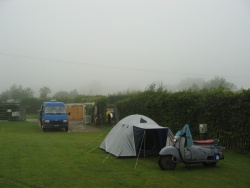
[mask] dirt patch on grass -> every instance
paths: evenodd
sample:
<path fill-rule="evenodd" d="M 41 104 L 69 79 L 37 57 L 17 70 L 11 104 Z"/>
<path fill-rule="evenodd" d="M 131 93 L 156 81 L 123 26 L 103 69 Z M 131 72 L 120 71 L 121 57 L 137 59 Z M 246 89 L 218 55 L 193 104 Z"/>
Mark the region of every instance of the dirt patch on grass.
<path fill-rule="evenodd" d="M 96 125 L 85 125 L 80 121 L 70 121 L 69 124 L 69 131 L 74 132 L 97 132 L 102 130 L 100 128 L 95 126 Z"/>

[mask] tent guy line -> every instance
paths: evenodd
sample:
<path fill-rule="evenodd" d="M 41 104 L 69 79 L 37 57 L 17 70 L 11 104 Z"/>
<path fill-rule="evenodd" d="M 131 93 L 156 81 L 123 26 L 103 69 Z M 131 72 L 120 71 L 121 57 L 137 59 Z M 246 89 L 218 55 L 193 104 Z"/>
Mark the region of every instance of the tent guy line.
<path fill-rule="evenodd" d="M 86 147 L 98 140 L 101 136 L 103 136 L 114 127 L 114 125 L 111 127 L 106 129 L 102 132 L 101 133 L 101 134 L 94 139 L 89 142 L 88 143 L 84 145 Z M 90 153 L 96 149 L 99 148 L 99 144 L 98 146 L 93 148 L 85 153 L 85 154 L 89 154 Z"/>
<path fill-rule="evenodd" d="M 106 135 L 104 134 L 108 134 L 106 133 L 111 130 L 113 127 L 114 126 L 111 127 L 106 129 L 102 132 L 101 133 L 101 134 L 94 139 L 89 142 L 88 143 L 84 145 L 86 147 L 93 143 L 100 138 L 100 137 Z"/>

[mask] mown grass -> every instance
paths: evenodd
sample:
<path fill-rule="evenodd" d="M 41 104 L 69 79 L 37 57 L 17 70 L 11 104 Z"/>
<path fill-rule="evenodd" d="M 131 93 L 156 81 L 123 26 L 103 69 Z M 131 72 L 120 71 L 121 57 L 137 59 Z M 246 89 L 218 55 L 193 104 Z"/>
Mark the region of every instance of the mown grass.
<path fill-rule="evenodd" d="M 38 113 L 36 114 L 26 114 L 26 119 L 38 119 L 39 118 L 39 114 Z"/>
<path fill-rule="evenodd" d="M 194 165 L 187 170 L 183 164 L 178 164 L 174 171 L 163 171 L 158 168 L 158 157 L 152 157 L 138 160 L 138 164 L 136 158 L 118 159 L 102 150 L 98 148 L 107 133 L 107 128 L 102 129 L 102 132 L 90 132 L 68 133 L 61 131 L 42 132 L 37 123 L 27 122 L 0 122 L 0 187 L 204 187 L 250 187 L 250 156 L 238 154 L 228 151 L 225 154 L 225 160 L 218 163 L 217 167 L 211 168 L 206 168 L 201 165 Z"/>

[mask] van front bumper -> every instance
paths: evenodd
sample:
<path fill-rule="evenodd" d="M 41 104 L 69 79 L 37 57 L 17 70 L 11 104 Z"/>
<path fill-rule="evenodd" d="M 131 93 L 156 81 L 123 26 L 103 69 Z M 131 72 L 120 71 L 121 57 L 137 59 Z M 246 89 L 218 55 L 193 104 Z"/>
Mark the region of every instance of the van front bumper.
<path fill-rule="evenodd" d="M 50 129 L 63 128 L 68 128 L 68 122 L 59 121 L 51 122 L 51 121 L 48 123 L 43 123 L 42 128 L 46 129 Z"/>

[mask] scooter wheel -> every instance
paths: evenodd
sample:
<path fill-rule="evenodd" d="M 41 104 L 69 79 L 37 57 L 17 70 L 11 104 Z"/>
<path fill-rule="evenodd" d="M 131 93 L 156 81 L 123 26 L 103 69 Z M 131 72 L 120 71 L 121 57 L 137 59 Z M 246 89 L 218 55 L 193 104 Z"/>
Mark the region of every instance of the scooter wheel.
<path fill-rule="evenodd" d="M 167 155 L 163 156 L 160 156 L 159 160 L 158 161 L 159 167 L 163 170 L 174 170 L 175 168 L 177 163 L 175 161 L 175 157 L 172 155 Z"/>

